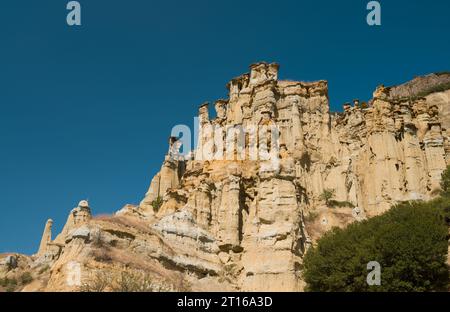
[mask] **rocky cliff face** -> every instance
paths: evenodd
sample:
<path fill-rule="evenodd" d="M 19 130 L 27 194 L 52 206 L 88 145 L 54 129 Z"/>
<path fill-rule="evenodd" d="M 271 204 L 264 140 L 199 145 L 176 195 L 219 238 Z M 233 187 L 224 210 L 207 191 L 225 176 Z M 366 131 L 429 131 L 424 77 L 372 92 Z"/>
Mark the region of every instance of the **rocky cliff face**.
<path fill-rule="evenodd" d="M 91 218 L 88 202 L 82 202 L 71 213 L 63 233 L 51 240 L 51 219 L 46 225 L 39 251 L 30 261 L 30 271 L 49 265 L 49 272 L 40 284 L 27 288 L 31 290 L 80 290 L 80 284 L 92 289 L 92 283 L 108 272 L 109 285 L 122 285 L 124 274 L 154 281 L 145 290 L 186 290 L 296 291 L 304 289 L 301 274 L 303 254 L 316 239 L 333 226 L 340 226 L 382 213 L 398 201 L 429 199 L 438 193 L 441 173 L 450 162 L 450 74 L 439 74 L 418 78 L 404 85 L 388 88 L 379 86 L 368 103 L 345 104 L 343 113 L 329 113 L 327 81 L 303 82 L 278 80 L 278 64 L 257 63 L 250 67 L 250 73 L 235 78 L 228 84 L 229 98 L 215 102 L 216 118 L 209 119 L 208 103 L 199 108 L 200 131 L 197 149 L 188 155 L 179 155 L 180 141 L 176 138 L 170 138 L 169 149 L 160 171 L 152 180 L 149 190 L 139 206 L 126 206 L 113 217 Z M 75 267 L 80 279 L 77 283 L 69 283 Z M 111 282 L 118 271 L 123 278 Z"/>

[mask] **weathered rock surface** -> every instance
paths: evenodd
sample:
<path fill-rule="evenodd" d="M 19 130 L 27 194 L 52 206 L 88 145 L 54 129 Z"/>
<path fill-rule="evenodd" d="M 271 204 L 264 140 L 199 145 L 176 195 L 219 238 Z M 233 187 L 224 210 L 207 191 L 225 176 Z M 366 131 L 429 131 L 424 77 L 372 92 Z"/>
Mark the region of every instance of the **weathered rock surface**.
<path fill-rule="evenodd" d="M 180 142 L 175 138 L 169 139 L 169 149 L 160 171 L 151 181 L 150 188 L 139 206 L 127 205 L 113 217 L 92 218 L 88 202 L 82 201 L 70 214 L 64 229 L 55 239 L 51 239 L 51 220 L 47 223 L 38 253 L 33 257 L 32 271 L 47 264 L 50 268 L 46 281 L 35 285 L 27 290 L 80 290 L 80 284 L 92 283 L 103 272 L 146 272 L 154 282 L 147 290 L 187 290 L 296 291 L 304 288 L 301 276 L 302 258 L 308 247 L 333 226 L 341 226 L 383 213 L 398 201 L 428 199 L 438 194 L 441 172 L 450 164 L 450 90 L 444 88 L 450 80 L 449 74 L 430 75 L 393 88 L 378 87 L 367 106 L 355 101 L 354 105 L 346 104 L 342 113 L 329 113 L 327 81 L 303 82 L 278 80 L 278 64 L 257 63 L 250 67 L 250 73 L 235 78 L 228 84 L 229 98 L 215 102 L 217 117 L 210 119 L 206 102 L 199 109 L 200 132 L 197 150 L 184 156 L 179 155 Z M 225 132 L 214 131 L 219 127 L 235 128 L 239 136 L 240 129 L 251 129 L 242 135 L 243 151 L 228 148 Z M 332 205 L 321 196 L 326 190 L 334 190 Z M 266 154 L 263 158 L 259 152 L 266 146 Z M 252 148 L 257 148 L 257 155 L 252 154 Z M 115 290 L 111 286 L 100 290 Z M 262 128 L 272 130 L 259 133 Z M 73 272 L 81 272 L 77 278 Z"/>

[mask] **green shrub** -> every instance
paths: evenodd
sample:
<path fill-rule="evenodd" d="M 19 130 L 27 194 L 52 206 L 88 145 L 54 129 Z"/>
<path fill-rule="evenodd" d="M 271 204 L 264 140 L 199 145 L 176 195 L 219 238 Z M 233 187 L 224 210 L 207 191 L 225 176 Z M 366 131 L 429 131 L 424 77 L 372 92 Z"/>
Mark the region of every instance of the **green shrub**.
<path fill-rule="evenodd" d="M 161 196 L 159 196 L 154 200 L 153 200 L 151 204 L 153 208 L 154 212 L 158 212 L 161 207 L 163 203 L 163 200 Z"/>
<path fill-rule="evenodd" d="M 305 218 L 306 221 L 308 222 L 312 222 L 314 221 L 319 217 L 319 213 L 315 211 L 310 211 L 308 215 Z"/>
<path fill-rule="evenodd" d="M 26 272 L 24 273 L 20 276 L 20 280 L 22 285 L 26 285 L 32 282 L 33 280 L 33 278 L 30 272 Z"/>
<path fill-rule="evenodd" d="M 319 198 L 320 200 L 324 200 L 326 205 L 328 206 L 330 205 L 330 201 L 334 198 L 335 194 L 335 190 L 333 189 L 324 189 L 323 193 L 319 196 Z"/>
<path fill-rule="evenodd" d="M 154 287 L 148 274 L 135 272 L 122 271 L 111 288 L 113 292 L 152 292 Z"/>
<path fill-rule="evenodd" d="M 309 291 L 438 291 L 447 289 L 449 280 L 449 274 L 446 262 L 448 245 L 447 236 L 449 231 L 443 217 L 450 206 L 450 199 L 444 198 L 439 198 L 429 202 L 406 202 L 395 206 L 383 215 L 358 223 L 353 223 L 345 229 L 335 228 L 319 239 L 317 246 L 309 249 L 304 258 L 304 277 Z M 369 286 L 366 281 L 368 272 L 367 264 L 372 261 L 377 261 L 381 266 L 381 286 Z"/>

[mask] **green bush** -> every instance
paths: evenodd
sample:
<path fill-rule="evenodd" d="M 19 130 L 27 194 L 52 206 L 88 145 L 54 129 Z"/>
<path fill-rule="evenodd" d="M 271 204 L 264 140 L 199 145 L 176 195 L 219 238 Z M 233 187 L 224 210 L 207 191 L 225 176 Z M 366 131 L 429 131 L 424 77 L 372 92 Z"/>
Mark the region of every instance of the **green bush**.
<path fill-rule="evenodd" d="M 158 212 L 161 207 L 163 203 L 163 200 L 161 196 L 159 196 L 154 200 L 153 200 L 151 204 L 155 213 Z"/>
<path fill-rule="evenodd" d="M 112 274 L 108 272 L 99 271 L 91 274 L 93 275 L 84 283 L 79 287 L 78 291 L 83 292 L 101 292 L 105 291 L 108 286 L 112 281 Z"/>
<path fill-rule="evenodd" d="M 117 277 L 115 282 L 111 287 L 113 292 L 152 292 L 154 287 L 148 274 L 144 273 L 130 272 L 126 271 L 122 271 L 118 278 Z"/>
<path fill-rule="evenodd" d="M 315 211 L 310 211 L 308 215 L 305 218 L 306 221 L 308 222 L 312 222 L 314 221 L 319 217 L 319 213 Z"/>
<path fill-rule="evenodd" d="M 102 292 L 106 291 L 119 292 L 147 292 L 158 291 L 157 286 L 153 284 L 149 274 L 145 272 L 123 270 L 119 272 L 98 271 L 85 283 L 79 288 L 79 291 L 84 292 Z"/>
<path fill-rule="evenodd" d="M 335 228 L 319 239 L 317 246 L 309 249 L 304 258 L 304 277 L 309 291 L 434 291 L 447 290 L 449 279 L 449 271 L 446 263 L 448 244 L 447 238 L 448 230 L 445 220 L 445 214 L 450 208 L 450 199 L 442 197 L 429 202 L 408 202 L 397 205 L 383 215 L 358 223 L 353 223 L 345 229 Z M 381 266 L 381 286 L 369 286 L 366 281 L 368 272 L 367 264 L 372 261 L 377 261 Z"/>
<path fill-rule="evenodd" d="M 17 286 L 17 280 L 13 278 L 11 279 L 10 279 L 6 277 L 2 279 L 0 279 L 0 286 L 4 287 L 5 288 L 7 292 L 14 292 Z"/>
<path fill-rule="evenodd" d="M 324 189 L 322 193 L 319 197 L 320 200 L 324 200 L 326 205 L 328 206 L 330 205 L 330 201 L 334 198 L 335 194 L 335 190 L 333 189 Z"/>
<path fill-rule="evenodd" d="M 26 272 L 21 275 L 20 280 L 22 285 L 26 285 L 32 282 L 33 280 L 33 278 L 30 272 Z"/>

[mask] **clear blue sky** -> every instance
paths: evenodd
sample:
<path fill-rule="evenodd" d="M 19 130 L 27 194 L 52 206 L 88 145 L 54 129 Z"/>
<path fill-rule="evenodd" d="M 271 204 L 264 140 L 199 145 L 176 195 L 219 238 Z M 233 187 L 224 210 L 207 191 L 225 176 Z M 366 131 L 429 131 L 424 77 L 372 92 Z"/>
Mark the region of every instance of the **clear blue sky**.
<path fill-rule="evenodd" d="M 61 230 L 69 212 L 81 199 L 88 198 L 95 214 L 115 212 L 127 203 L 138 203 L 145 193 L 151 178 L 159 169 L 167 148 L 167 139 L 173 125 L 180 123 L 191 125 L 198 106 L 202 101 L 226 97 L 225 85 L 229 79 L 247 71 L 249 63 L 265 60 L 281 63 L 280 78 L 302 80 L 328 79 L 332 110 L 340 110 L 342 103 L 357 98 L 368 100 L 377 84 L 397 84 L 426 73 L 450 70 L 450 2 L 446 0 L 419 1 L 407 0 L 382 0 L 382 27 L 369 27 L 366 23 L 366 0 L 320 1 L 250 1 L 234 0 L 220 1 L 80 0 L 82 7 L 82 27 L 71 28 L 66 25 L 66 0 L 1 0 L 0 8 L 0 252 L 15 251 L 31 254 L 36 251 L 47 218 L 54 218 L 54 232 Z"/>

